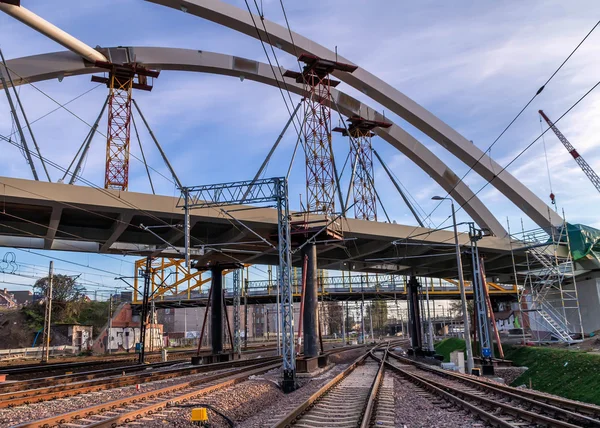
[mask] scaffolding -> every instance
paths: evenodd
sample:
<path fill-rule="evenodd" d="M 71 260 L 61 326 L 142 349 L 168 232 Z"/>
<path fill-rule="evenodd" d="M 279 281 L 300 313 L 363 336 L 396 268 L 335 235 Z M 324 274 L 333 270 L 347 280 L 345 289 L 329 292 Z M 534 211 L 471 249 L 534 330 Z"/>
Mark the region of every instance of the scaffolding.
<path fill-rule="evenodd" d="M 569 238 L 567 232 L 567 223 L 563 219 L 563 223 L 548 232 L 541 229 L 526 231 L 522 228 L 520 240 L 526 255 L 525 264 L 515 266 L 515 271 L 518 276 L 523 278 L 523 285 L 519 294 L 519 304 L 523 317 L 523 329 L 529 329 L 533 341 L 539 343 L 558 341 L 570 344 L 578 342 L 583 338 L 583 328 L 576 284 L 574 263 L 572 258 Z"/>

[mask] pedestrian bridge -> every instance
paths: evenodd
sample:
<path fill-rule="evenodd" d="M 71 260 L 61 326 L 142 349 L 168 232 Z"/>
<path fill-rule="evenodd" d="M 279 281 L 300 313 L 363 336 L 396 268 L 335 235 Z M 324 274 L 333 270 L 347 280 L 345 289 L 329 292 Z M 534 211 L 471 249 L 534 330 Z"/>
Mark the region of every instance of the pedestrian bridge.
<path fill-rule="evenodd" d="M 378 274 L 358 275 L 326 276 L 319 277 L 319 297 L 324 300 L 331 301 L 348 301 L 385 299 L 390 300 L 406 300 L 408 277 L 402 275 Z M 156 307 L 189 307 L 206 306 L 210 287 L 210 277 L 195 287 L 187 287 L 183 289 L 178 286 L 171 288 L 155 289 L 154 300 Z M 430 299 L 437 300 L 460 299 L 460 292 L 457 280 L 447 279 L 419 277 L 420 289 L 425 297 L 428 293 Z M 246 281 L 242 290 L 242 299 L 251 304 L 258 304 L 277 303 L 277 284 L 275 280 Z M 488 290 L 491 299 L 516 300 L 518 292 L 517 286 L 513 284 L 500 284 L 492 282 L 487 282 Z M 302 282 L 296 274 L 293 280 L 293 294 L 295 302 L 300 302 Z M 227 301 L 233 299 L 232 283 L 228 281 L 226 276 L 225 297 Z M 468 298 L 472 298 L 473 291 L 471 282 L 467 281 L 465 289 Z M 137 286 L 133 304 L 141 304 L 141 293 Z"/>

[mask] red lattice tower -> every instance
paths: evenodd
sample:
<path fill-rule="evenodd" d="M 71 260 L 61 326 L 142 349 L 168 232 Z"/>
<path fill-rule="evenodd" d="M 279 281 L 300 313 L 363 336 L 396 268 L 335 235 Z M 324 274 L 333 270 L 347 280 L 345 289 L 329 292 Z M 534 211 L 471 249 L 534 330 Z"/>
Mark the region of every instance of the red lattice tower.
<path fill-rule="evenodd" d="M 374 121 L 365 119 L 359 116 L 353 116 L 348 119 L 349 124 L 347 128 L 336 127 L 333 131 L 340 132 L 345 136 L 350 136 L 350 151 L 354 173 L 352 182 L 353 190 L 354 208 L 355 218 L 372 221 L 377 221 L 377 202 L 374 184 L 372 137 L 375 135 L 372 130 L 379 127 L 386 128 L 391 127 L 390 123 Z"/>
<path fill-rule="evenodd" d="M 337 86 L 339 82 L 330 80 L 329 74 L 335 70 L 353 72 L 357 66 L 326 60 L 307 54 L 302 54 L 298 59 L 305 64 L 302 73 L 286 71 L 283 76 L 295 78 L 297 83 L 303 83 L 305 87 L 303 134 L 305 145 L 307 203 L 306 210 L 310 212 L 329 214 L 335 211 L 335 198 L 336 182 L 333 153 L 331 141 L 331 88 Z"/>
<path fill-rule="evenodd" d="M 148 83 L 148 77 L 158 77 L 159 72 L 149 70 L 136 64 L 117 64 L 96 62 L 96 66 L 109 70 L 109 77 L 92 76 L 92 81 L 108 84 L 109 92 L 108 128 L 106 152 L 105 189 L 128 190 L 131 112 L 132 90 L 137 89 L 149 91 L 153 88 Z"/>

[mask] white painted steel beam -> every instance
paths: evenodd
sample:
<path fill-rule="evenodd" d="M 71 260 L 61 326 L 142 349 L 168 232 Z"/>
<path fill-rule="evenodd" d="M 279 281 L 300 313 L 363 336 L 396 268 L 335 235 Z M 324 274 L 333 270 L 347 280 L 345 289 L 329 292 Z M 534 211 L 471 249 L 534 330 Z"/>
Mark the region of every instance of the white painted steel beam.
<path fill-rule="evenodd" d="M 63 46 L 87 60 L 93 63 L 97 61 L 104 62 L 109 61 L 104 55 L 39 16 L 22 6 L 16 6 L 4 3 L 0 3 L 0 10 L 20 21 Z"/>

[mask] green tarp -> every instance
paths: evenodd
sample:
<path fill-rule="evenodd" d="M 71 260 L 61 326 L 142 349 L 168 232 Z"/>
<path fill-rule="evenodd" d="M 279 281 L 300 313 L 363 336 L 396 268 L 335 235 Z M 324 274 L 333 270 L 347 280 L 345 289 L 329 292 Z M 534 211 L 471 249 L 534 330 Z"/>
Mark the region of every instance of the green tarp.
<path fill-rule="evenodd" d="M 567 223 L 567 229 L 570 245 L 571 254 L 575 262 L 589 255 L 600 261 L 600 230 L 587 226 L 579 224 L 571 224 Z"/>

